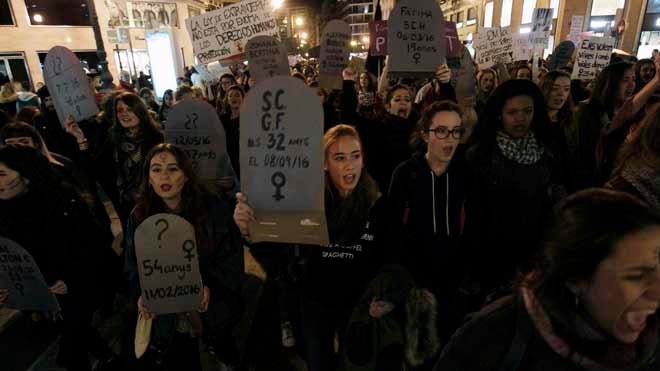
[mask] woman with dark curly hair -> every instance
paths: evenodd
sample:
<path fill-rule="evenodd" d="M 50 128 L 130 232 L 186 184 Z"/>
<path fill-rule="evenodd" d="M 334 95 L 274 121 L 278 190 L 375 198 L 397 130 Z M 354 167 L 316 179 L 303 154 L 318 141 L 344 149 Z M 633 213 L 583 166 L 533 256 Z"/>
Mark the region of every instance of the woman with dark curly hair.
<path fill-rule="evenodd" d="M 560 167 L 548 136 L 550 126 L 544 98 L 537 86 L 529 80 L 514 79 L 505 82 L 498 86 L 489 100 L 475 130 L 475 142 L 467 151 L 466 225 L 465 233 L 478 263 L 475 271 L 481 275 L 474 278 L 482 284 L 482 289 L 487 291 L 504 284 L 513 279 L 517 270 L 524 269 L 537 250 L 538 239 L 553 204 L 566 194 L 557 171 Z"/>

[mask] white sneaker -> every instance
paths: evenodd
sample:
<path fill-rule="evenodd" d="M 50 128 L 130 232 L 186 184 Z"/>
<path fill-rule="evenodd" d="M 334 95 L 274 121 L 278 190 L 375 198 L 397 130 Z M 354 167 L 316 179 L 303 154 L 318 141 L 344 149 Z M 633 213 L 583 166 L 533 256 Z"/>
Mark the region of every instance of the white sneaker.
<path fill-rule="evenodd" d="M 287 321 L 288 322 L 284 322 L 281 324 L 282 336 L 282 343 L 284 347 L 289 348 L 294 347 L 295 345 L 295 339 L 293 331 L 292 324 L 291 323 Z"/>

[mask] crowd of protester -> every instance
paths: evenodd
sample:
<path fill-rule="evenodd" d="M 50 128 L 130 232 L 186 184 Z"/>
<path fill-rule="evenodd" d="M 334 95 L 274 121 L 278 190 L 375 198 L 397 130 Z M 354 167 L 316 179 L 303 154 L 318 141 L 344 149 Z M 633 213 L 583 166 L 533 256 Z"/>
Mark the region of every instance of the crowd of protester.
<path fill-rule="evenodd" d="M 615 59 L 590 82 L 571 80 L 571 66 L 551 71 L 534 69 L 526 62 L 474 71 L 475 97 L 459 103 L 448 65 L 440 65 L 429 79 L 399 79 L 391 77 L 385 64 L 380 77 L 349 67 L 342 72 L 342 89 L 327 91 L 318 83 L 318 63 L 304 60 L 291 68 L 291 75 L 313 90 L 322 103 L 324 123 L 325 210 L 330 242 L 327 246 L 252 242 L 248 226 L 257 217 L 246 195 L 240 192 L 240 134 L 242 102 L 256 82 L 240 62 L 220 77 L 207 82 L 193 67 L 158 99 L 144 74 L 136 86 L 124 76 L 115 90 L 103 92 L 99 115 L 77 123 L 72 117 L 61 123 L 46 85 L 32 93 L 30 83 L 3 82 L 0 97 L 0 235 L 18 243 L 32 254 L 61 305 L 62 317 L 32 316 L 34 321 L 55 322 L 61 336 L 57 363 L 68 370 L 201 370 L 200 351 L 207 349 L 222 370 L 248 369 L 260 354 L 291 352 L 301 355 L 310 371 L 351 370 L 654 370 L 660 367 L 658 308 L 660 304 L 660 77 L 660 58 L 626 62 Z M 198 312 L 155 315 L 141 297 L 134 233 L 142 221 L 159 212 L 182 216 L 195 227 L 203 288 Z M 201 99 L 215 107 L 226 136 L 226 169 L 216 187 L 200 182 L 186 153 L 163 138 L 170 110 L 185 99 Z M 270 323 L 254 329 L 241 324 L 246 315 L 244 246 L 264 269 L 274 302 L 259 301 Z M 106 319 L 117 311 L 117 296 L 128 302 L 119 352 L 104 340 L 90 320 L 97 311 Z M 147 354 L 137 360 L 133 348 L 138 317 L 154 319 Z M 277 337 L 275 349 L 244 350 L 235 332 L 248 331 L 247 337 Z M 108 208 L 116 210 L 123 232 L 113 236 Z M 9 299 L 9 290 L 0 286 L 0 305 Z"/>

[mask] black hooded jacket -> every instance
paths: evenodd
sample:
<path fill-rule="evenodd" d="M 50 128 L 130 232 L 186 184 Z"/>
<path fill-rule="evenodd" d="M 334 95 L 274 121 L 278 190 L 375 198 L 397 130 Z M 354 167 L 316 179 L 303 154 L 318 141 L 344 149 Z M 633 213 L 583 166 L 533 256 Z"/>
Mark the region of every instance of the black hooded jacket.
<path fill-rule="evenodd" d="M 410 159 L 400 164 L 394 172 L 388 196 L 391 203 L 393 223 L 397 228 L 395 235 L 403 241 L 396 244 L 398 252 L 393 252 L 391 259 L 401 262 L 415 277 L 416 281 L 424 287 L 434 288 L 457 278 L 459 243 L 462 227 L 462 213 L 465 196 L 465 182 L 460 159 L 453 160 L 446 172 L 438 176 L 434 174 L 422 153 L 418 153 Z M 463 157 L 457 152 L 457 157 Z M 441 275 L 444 279 L 438 279 Z"/>

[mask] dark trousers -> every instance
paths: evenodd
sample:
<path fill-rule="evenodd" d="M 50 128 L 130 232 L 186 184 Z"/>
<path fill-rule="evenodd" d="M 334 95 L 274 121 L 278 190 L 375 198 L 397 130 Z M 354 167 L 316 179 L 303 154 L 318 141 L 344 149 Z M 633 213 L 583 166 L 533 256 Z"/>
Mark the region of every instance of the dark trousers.
<path fill-rule="evenodd" d="M 344 334 L 353 308 L 352 305 L 336 301 L 322 302 L 316 299 L 303 295 L 302 304 L 303 341 L 305 346 L 307 360 L 311 371 L 330 371 L 336 369 L 337 358 L 334 352 L 334 339 L 336 333 L 339 340 L 339 349 L 342 350 Z"/>
<path fill-rule="evenodd" d="M 62 312 L 63 320 L 60 325 L 62 332 L 57 362 L 66 367 L 68 371 L 87 371 L 91 370 L 88 354 L 99 360 L 105 361 L 112 356 L 112 352 L 106 342 L 102 338 L 98 332 L 91 324 L 91 320 L 93 313 L 93 309 L 84 304 L 84 299 L 78 298 L 67 297 L 67 295 L 58 295 L 58 299 L 62 308 Z"/>

